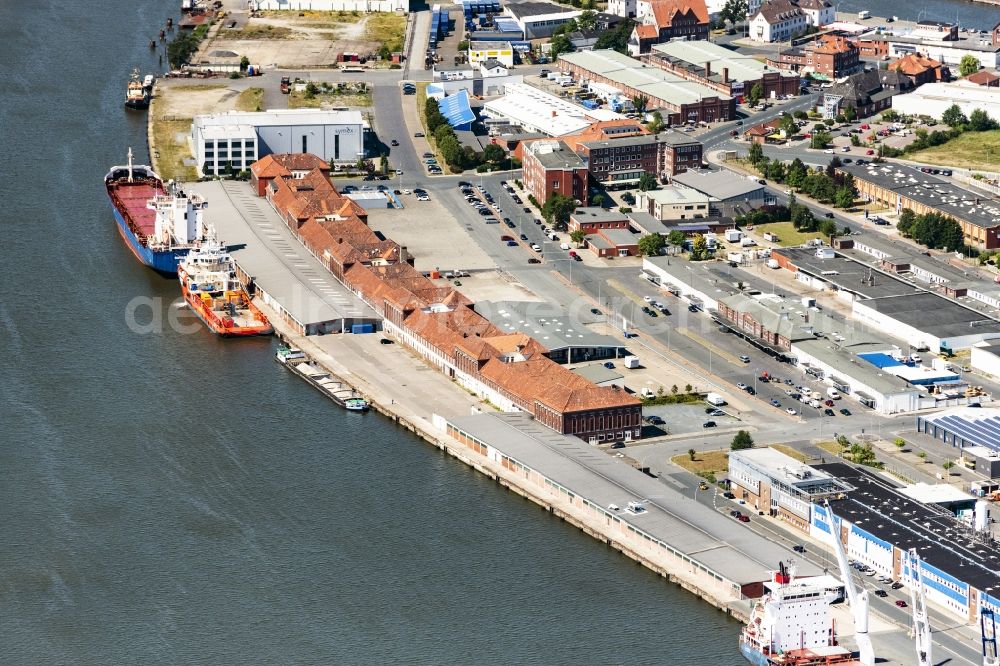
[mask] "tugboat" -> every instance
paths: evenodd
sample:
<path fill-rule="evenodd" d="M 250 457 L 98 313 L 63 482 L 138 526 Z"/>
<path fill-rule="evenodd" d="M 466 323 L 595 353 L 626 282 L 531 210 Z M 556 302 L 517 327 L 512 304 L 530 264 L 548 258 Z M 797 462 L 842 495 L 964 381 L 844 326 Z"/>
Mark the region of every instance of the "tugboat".
<path fill-rule="evenodd" d="M 136 110 L 144 110 L 148 109 L 151 98 L 151 86 L 147 89 L 140 78 L 140 72 L 136 67 L 132 72 L 127 88 L 125 103 L 126 108 Z"/>
<path fill-rule="evenodd" d="M 178 265 L 178 277 L 185 300 L 206 326 L 215 333 L 224 337 L 245 337 L 271 334 L 273 330 L 268 320 L 252 302 L 249 295 L 237 276 L 235 262 L 224 246 L 215 238 L 214 232 L 210 230 L 207 238 L 185 256 Z"/>

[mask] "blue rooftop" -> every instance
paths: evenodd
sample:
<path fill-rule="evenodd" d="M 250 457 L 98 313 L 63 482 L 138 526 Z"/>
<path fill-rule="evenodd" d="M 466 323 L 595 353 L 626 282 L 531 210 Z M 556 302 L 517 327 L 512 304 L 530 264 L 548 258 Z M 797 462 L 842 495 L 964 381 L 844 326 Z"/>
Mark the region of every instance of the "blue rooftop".
<path fill-rule="evenodd" d="M 453 94 L 438 100 L 439 110 L 452 127 L 458 130 L 470 130 L 472 123 L 475 119 L 475 115 L 471 108 L 468 92 L 463 89 Z"/>

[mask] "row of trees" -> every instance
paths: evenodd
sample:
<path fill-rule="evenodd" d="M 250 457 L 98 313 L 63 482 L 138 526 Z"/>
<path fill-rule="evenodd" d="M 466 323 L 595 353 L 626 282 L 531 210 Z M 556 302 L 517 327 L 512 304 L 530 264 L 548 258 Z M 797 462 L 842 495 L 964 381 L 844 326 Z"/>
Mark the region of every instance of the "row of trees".
<path fill-rule="evenodd" d="M 974 109 L 967 118 L 957 104 L 953 104 L 942 115 L 942 122 L 948 126 L 948 130 L 936 130 L 932 131 L 922 128 L 915 130 L 916 138 L 903 149 L 898 149 L 880 145 L 880 154 L 890 157 L 897 157 L 908 153 L 912 153 L 932 147 L 942 145 L 966 132 L 982 132 L 1000 129 L 1000 122 L 993 118 L 983 109 Z M 887 112 L 882 114 L 883 120 L 890 120 L 896 118 L 896 114 L 889 116 Z"/>
<path fill-rule="evenodd" d="M 201 24 L 192 31 L 179 31 L 177 35 L 167 46 L 167 50 L 168 60 L 172 68 L 177 69 L 188 63 L 199 48 L 201 42 L 207 34 L 209 28 L 209 24 Z"/>
<path fill-rule="evenodd" d="M 963 251 L 965 247 L 962 229 L 958 222 L 949 216 L 934 212 L 919 215 L 908 209 L 903 209 L 897 223 L 897 228 L 901 234 L 933 249 L 943 249 L 955 251 Z"/>
<path fill-rule="evenodd" d="M 786 183 L 793 188 L 801 190 L 813 198 L 824 203 L 830 203 L 840 208 L 849 208 L 854 204 L 855 192 L 853 177 L 849 174 L 836 173 L 836 168 L 842 164 L 836 155 L 831 161 L 825 172 L 810 170 L 798 157 L 787 165 L 779 160 L 771 160 L 764 155 L 761 145 L 755 143 L 750 146 L 747 160 L 766 177 L 778 183 Z"/>

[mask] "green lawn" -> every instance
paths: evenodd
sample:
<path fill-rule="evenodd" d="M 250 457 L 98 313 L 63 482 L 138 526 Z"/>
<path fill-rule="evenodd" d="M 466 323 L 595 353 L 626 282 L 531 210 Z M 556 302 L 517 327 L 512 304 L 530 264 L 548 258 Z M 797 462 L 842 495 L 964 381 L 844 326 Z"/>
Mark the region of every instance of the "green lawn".
<path fill-rule="evenodd" d="M 822 238 L 822 234 L 818 232 L 801 232 L 796 230 L 791 222 L 781 222 L 769 223 L 762 225 L 757 225 L 754 230 L 762 233 L 769 232 L 778 236 L 778 244 L 785 247 L 799 246 L 814 238 Z"/>
<path fill-rule="evenodd" d="M 242 91 L 238 97 L 235 105 L 237 110 L 250 112 L 261 111 L 261 108 L 264 92 L 263 88 L 255 87 L 251 87 Z"/>
<path fill-rule="evenodd" d="M 987 132 L 967 132 L 945 144 L 925 149 L 905 156 L 905 158 L 938 166 L 948 166 L 962 168 L 990 170 L 1000 169 L 1000 129 Z"/>

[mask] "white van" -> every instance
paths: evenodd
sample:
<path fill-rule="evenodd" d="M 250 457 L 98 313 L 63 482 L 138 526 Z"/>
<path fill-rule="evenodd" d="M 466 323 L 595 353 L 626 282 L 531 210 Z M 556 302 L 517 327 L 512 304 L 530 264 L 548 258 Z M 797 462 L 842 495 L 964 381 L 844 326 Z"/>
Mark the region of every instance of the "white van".
<path fill-rule="evenodd" d="M 841 398 L 839 391 L 835 388 L 831 387 L 827 389 L 827 397 L 830 399 L 837 400 Z"/>
<path fill-rule="evenodd" d="M 565 250 L 569 250 L 570 248 L 569 244 L 567 243 L 561 243 L 560 245 L 560 249 Z"/>

